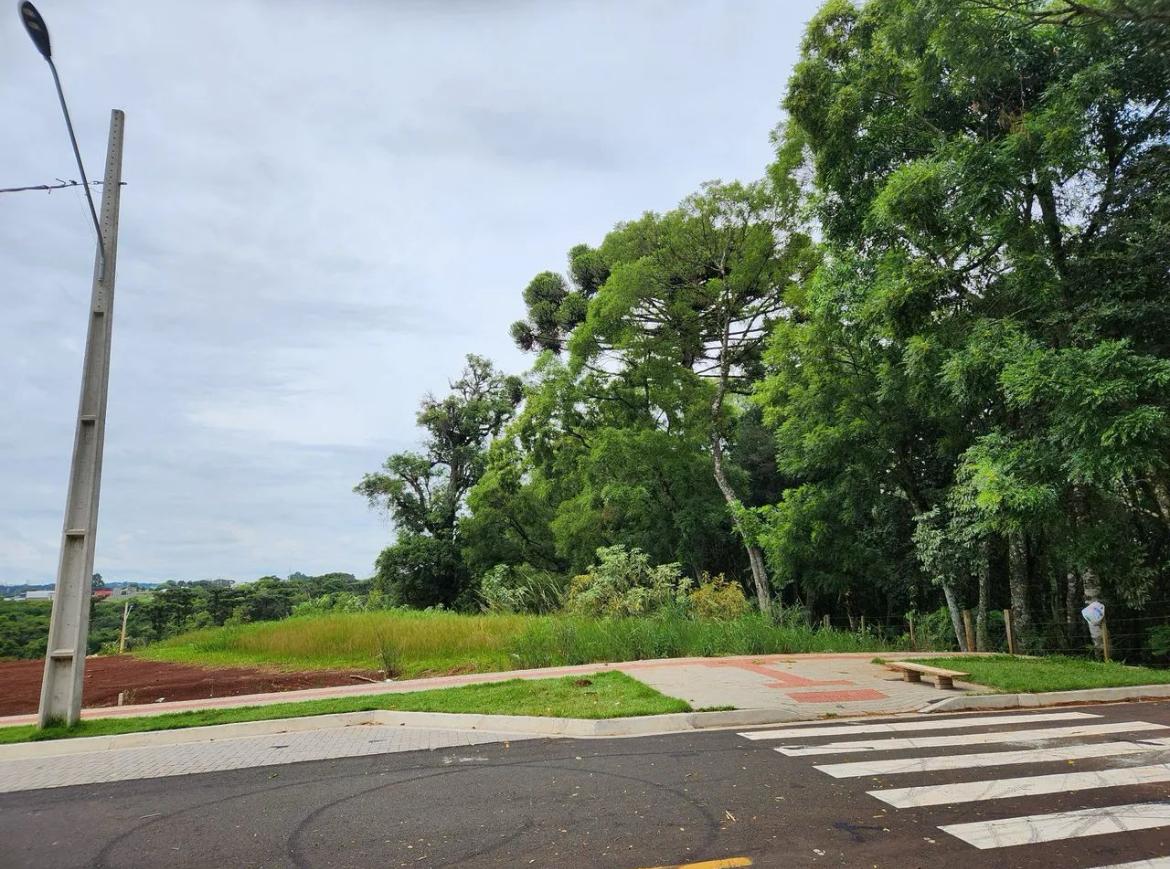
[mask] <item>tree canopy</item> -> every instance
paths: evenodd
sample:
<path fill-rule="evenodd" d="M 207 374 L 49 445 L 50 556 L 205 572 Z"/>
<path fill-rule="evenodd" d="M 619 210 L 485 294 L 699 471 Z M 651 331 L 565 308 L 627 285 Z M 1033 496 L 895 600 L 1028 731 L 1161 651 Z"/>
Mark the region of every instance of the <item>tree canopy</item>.
<path fill-rule="evenodd" d="M 987 648 L 990 612 L 1010 605 L 1026 645 L 1071 648 L 1088 641 L 1078 613 L 1086 600 L 1105 599 L 1116 612 L 1167 611 L 1170 526 L 1170 19 L 1154 0 L 828 0 L 807 27 L 774 137 L 775 159 L 758 182 L 710 182 L 673 209 L 621 222 L 598 243 L 573 246 L 564 272 L 542 271 L 520 292 L 526 315 L 510 329 L 517 346 L 536 355 L 523 379 L 506 378 L 478 356 L 447 400 L 424 402 L 425 453 L 398 453 L 357 489 L 392 514 L 399 540 L 379 561 L 379 575 L 396 587 L 425 586 L 405 599 L 452 602 L 498 564 L 568 575 L 585 570 L 601 547 L 628 546 L 692 575 L 722 573 L 753 590 L 758 604 L 881 621 L 946 606 L 959 646 L 966 646 L 959 611 L 976 608 L 978 644 Z"/>

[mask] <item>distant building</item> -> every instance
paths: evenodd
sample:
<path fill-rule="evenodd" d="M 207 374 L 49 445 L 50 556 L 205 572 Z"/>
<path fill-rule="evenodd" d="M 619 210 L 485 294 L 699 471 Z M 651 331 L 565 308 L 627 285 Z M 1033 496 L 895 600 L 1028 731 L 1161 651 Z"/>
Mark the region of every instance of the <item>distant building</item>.
<path fill-rule="evenodd" d="M 115 586 L 110 589 L 112 598 L 118 599 L 133 597 L 148 593 L 149 589 L 144 588 L 137 585 L 130 584 L 122 586 Z"/>
<path fill-rule="evenodd" d="M 54 596 L 54 590 L 32 590 L 24 593 L 23 600 L 52 600 Z"/>
<path fill-rule="evenodd" d="M 91 596 L 96 600 L 103 600 L 114 596 L 114 589 L 104 587 L 102 588 L 94 589 Z"/>

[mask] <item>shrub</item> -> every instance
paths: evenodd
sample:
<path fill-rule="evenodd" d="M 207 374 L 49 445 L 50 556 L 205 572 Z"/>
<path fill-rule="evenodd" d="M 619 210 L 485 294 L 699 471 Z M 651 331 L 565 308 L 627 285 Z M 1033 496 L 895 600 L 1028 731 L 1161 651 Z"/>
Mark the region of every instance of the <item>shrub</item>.
<path fill-rule="evenodd" d="M 959 648 L 948 608 L 944 606 L 934 611 L 927 613 L 914 613 L 916 631 L 917 647 L 921 649 L 944 650 L 953 650 Z"/>
<path fill-rule="evenodd" d="M 742 588 L 739 583 L 729 581 L 721 574 L 713 578 L 704 572 L 700 585 L 691 592 L 688 597 L 691 614 L 694 618 L 725 621 L 735 619 L 749 611 L 749 605 Z"/>
<path fill-rule="evenodd" d="M 1170 625 L 1160 625 L 1149 628 L 1146 633 L 1147 644 L 1151 655 L 1160 658 L 1170 657 Z"/>
<path fill-rule="evenodd" d="M 351 593 L 342 591 L 335 593 L 328 593 L 297 604 L 292 611 L 291 616 L 301 616 L 317 614 L 328 612 L 359 612 L 365 610 L 365 604 L 361 597 Z"/>
<path fill-rule="evenodd" d="M 488 612 L 507 613 L 547 613 L 559 610 L 564 602 L 567 580 L 560 575 L 524 564 L 515 567 L 501 564 L 486 572 L 480 580 L 478 593 L 481 607 Z"/>
<path fill-rule="evenodd" d="M 598 562 L 586 574 L 575 577 L 570 584 L 565 609 L 573 614 L 600 617 L 638 616 L 685 609 L 688 602 L 687 595 L 692 582 L 682 576 L 679 565 L 675 563 L 651 566 L 647 554 L 638 549 L 626 550 L 625 546 L 617 545 L 597 549 Z"/>

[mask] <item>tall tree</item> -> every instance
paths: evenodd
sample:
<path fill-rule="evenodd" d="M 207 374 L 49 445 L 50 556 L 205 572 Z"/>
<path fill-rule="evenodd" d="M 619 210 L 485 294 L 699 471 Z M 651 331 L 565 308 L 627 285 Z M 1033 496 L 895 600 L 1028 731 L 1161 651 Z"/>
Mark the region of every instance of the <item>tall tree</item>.
<path fill-rule="evenodd" d="M 1036 640 L 1031 624 L 1042 601 L 1069 600 L 1058 588 L 1070 576 L 1089 594 L 1115 594 L 1132 602 L 1146 593 L 1167 540 L 1154 525 L 1169 445 L 1164 377 L 1167 262 L 1163 197 L 1153 191 L 1166 159 L 1170 117 L 1166 53 L 1155 48 L 1161 31 L 1148 3 L 1042 1 L 1011 3 L 875 0 L 862 7 L 834 0 L 811 22 L 785 103 L 790 115 L 776 170 L 777 177 L 807 179 L 835 274 L 826 272 L 817 294 L 833 295 L 844 283 L 857 288 L 837 319 L 886 360 L 875 370 L 896 373 L 877 395 L 905 408 L 894 416 L 920 430 L 938 464 L 888 453 L 900 496 L 914 504 L 917 483 L 924 516 L 944 505 L 955 543 L 982 533 L 992 576 L 1002 568 L 1021 631 Z M 1118 563 L 1113 547 L 1082 545 L 1107 526 L 1122 537 L 1136 557 Z M 1150 195 L 1149 213 L 1141 217 L 1133 197 L 1139 189 Z M 777 405 L 772 418 L 785 419 L 791 410 Z"/>
<path fill-rule="evenodd" d="M 397 541 L 378 558 L 378 579 L 380 590 L 397 595 L 403 602 L 420 605 L 453 604 L 467 584 L 468 576 L 459 551 L 459 516 L 467 492 L 483 474 L 488 440 L 498 433 L 522 399 L 522 385 L 518 378 L 503 375 L 485 358 L 469 354 L 463 374 L 450 384 L 451 393 L 441 399 L 428 395 L 423 401 L 416 421 L 425 432 L 424 452 L 406 451 L 389 456 L 380 471 L 367 474 L 354 490 L 368 499 L 371 507 L 387 511 L 396 531 Z"/>
<path fill-rule="evenodd" d="M 795 229 L 766 184 L 711 183 L 664 216 L 648 214 L 633 223 L 621 225 L 605 239 L 599 251 L 610 273 L 589 302 L 586 320 L 571 336 L 569 346 L 576 363 L 646 370 L 659 377 L 691 376 L 709 385 L 703 425 L 711 459 L 714 479 L 729 509 L 748 557 L 758 602 L 763 610 L 770 605 L 771 591 L 756 528 L 729 474 L 725 451 L 737 407 L 736 399 L 749 393 L 751 380 L 758 375 L 762 346 L 774 323 L 786 313 L 786 296 L 815 262 L 809 237 Z"/>

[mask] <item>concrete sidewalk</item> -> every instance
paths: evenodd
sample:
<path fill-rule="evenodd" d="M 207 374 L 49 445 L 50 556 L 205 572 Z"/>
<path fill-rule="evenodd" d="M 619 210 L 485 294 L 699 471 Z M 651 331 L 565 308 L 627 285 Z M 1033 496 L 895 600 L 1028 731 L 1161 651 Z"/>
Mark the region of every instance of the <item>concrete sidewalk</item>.
<path fill-rule="evenodd" d="M 947 694 L 922 683 L 905 683 L 894 673 L 872 662 L 873 654 L 829 654 L 821 655 L 773 655 L 659 660 L 466 675 L 133 706 L 85 709 L 83 718 L 118 717 L 404 692 L 495 682 L 516 678 L 531 679 L 588 674 L 617 669 L 669 695 L 687 700 L 697 710 L 734 707 L 736 712 L 701 712 L 604 721 L 395 712 L 352 713 L 147 733 L 0 746 L 0 792 L 172 776 L 288 763 L 421 750 L 452 750 L 450 763 L 461 763 L 469 746 L 542 737 L 577 737 L 623 735 L 713 727 L 743 726 L 817 719 L 827 715 L 847 717 L 916 711 Z M 0 725 L 32 723 L 36 716 L 16 716 L 0 719 Z"/>
<path fill-rule="evenodd" d="M 787 713 L 783 720 L 820 718 L 828 714 L 840 716 L 878 714 L 914 711 L 941 696 L 939 691 L 923 683 L 903 683 L 897 675 L 871 662 L 877 654 L 884 658 L 929 657 L 932 653 L 838 653 L 666 659 L 633 662 L 588 664 L 572 666 L 461 675 L 225 697 L 111 707 L 95 707 L 82 710 L 82 719 L 136 716 L 426 690 L 520 679 L 533 679 L 588 674 L 618 669 L 666 694 L 686 700 L 695 708 L 769 709 Z M 0 717 L 0 726 L 36 723 L 35 714 Z M 984 690 L 965 685 L 961 691 Z"/>

